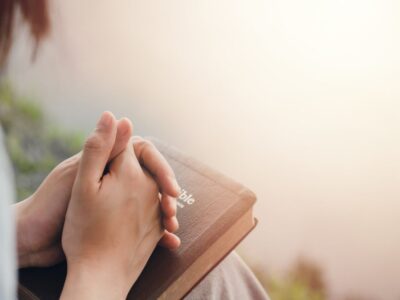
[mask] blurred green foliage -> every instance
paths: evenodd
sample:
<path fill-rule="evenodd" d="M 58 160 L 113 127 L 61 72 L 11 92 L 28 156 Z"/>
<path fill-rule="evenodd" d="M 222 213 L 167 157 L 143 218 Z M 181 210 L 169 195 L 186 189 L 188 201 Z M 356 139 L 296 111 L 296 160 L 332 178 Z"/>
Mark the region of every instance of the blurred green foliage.
<path fill-rule="evenodd" d="M 83 135 L 79 133 L 66 131 L 59 128 L 45 117 L 45 115 L 39 104 L 30 97 L 18 95 L 13 89 L 10 83 L 3 81 L 0 85 L 0 123 L 5 133 L 5 143 L 14 167 L 18 199 L 21 200 L 32 194 L 45 177 L 58 163 L 67 158 L 80 151 L 83 141 Z"/>
<path fill-rule="evenodd" d="M 271 299 L 272 300 L 321 300 L 328 299 L 328 294 L 325 282 L 324 283 L 323 273 L 320 267 L 312 261 L 302 258 L 300 258 L 295 262 L 287 272 L 287 273 L 281 276 L 271 275 L 264 270 L 257 267 L 252 268 L 255 274 L 267 291 Z"/>
<path fill-rule="evenodd" d="M 257 266 L 252 266 L 252 269 L 256 276 L 267 291 L 271 300 L 324 300 L 329 299 L 354 300 L 367 300 L 371 299 L 364 296 L 354 294 L 336 295 L 333 297 L 326 283 L 323 270 L 319 264 L 305 257 L 301 257 L 296 260 L 284 274 L 279 275 L 270 273 L 266 270 Z"/>

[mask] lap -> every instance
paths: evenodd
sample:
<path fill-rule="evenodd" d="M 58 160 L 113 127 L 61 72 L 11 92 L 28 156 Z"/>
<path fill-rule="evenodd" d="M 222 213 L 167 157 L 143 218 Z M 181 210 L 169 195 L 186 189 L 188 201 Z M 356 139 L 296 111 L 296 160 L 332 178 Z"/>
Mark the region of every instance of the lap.
<path fill-rule="evenodd" d="M 186 300 L 199 299 L 269 299 L 265 291 L 254 275 L 248 267 L 235 252 L 234 252 L 229 255 L 213 270 L 185 297 Z"/>

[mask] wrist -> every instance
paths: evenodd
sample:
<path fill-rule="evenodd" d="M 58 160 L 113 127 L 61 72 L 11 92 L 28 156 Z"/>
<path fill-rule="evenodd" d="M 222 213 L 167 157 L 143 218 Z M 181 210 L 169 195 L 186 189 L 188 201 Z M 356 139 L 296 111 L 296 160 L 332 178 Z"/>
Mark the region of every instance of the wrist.
<path fill-rule="evenodd" d="M 125 299 L 131 287 L 131 283 L 127 282 L 125 279 L 120 277 L 118 272 L 114 272 L 112 268 L 98 265 L 92 265 L 81 263 L 76 263 L 72 264 L 68 263 L 68 268 L 66 280 L 63 289 L 62 294 L 60 299 L 64 300 L 81 298 L 79 299 L 114 299 L 116 300 Z"/>

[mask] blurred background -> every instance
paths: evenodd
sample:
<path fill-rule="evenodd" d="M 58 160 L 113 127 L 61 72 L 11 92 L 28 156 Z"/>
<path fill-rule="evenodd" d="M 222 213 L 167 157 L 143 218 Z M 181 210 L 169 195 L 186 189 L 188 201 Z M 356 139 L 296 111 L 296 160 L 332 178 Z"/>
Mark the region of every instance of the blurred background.
<path fill-rule="evenodd" d="M 102 110 L 111 110 L 117 117 L 131 117 L 135 125 L 135 134 L 157 136 L 248 186 L 259 196 L 255 211 L 260 226 L 242 243 L 239 251 L 266 287 L 273 299 L 400 299 L 400 2 L 385 0 L 266 0 L 136 1 L 52 0 L 51 4 L 52 34 L 41 46 L 37 58 L 32 63 L 32 42 L 25 26 L 20 27 L 7 71 L 9 82 L 1 88 L 1 93 L 16 103 L 15 108 L 25 120 L 30 115 L 29 137 L 40 136 L 37 143 L 51 143 L 58 155 L 45 153 L 38 168 L 25 159 L 15 140 L 13 159 L 20 168 L 21 198 L 36 182 L 26 172 L 42 172 L 66 155 L 79 149 L 80 141 L 94 126 Z M 16 119 L 13 126 L 21 127 L 21 121 Z"/>

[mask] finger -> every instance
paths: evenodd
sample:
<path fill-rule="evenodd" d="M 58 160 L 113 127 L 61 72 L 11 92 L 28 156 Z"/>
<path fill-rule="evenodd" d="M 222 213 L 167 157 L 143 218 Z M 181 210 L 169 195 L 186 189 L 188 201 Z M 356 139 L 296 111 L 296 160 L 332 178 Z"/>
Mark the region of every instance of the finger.
<path fill-rule="evenodd" d="M 104 112 L 98 122 L 95 130 L 90 137 L 86 140 L 78 172 L 78 176 L 81 181 L 87 183 L 99 183 L 113 147 L 115 142 L 117 128 L 116 127 L 116 121 L 114 116 L 109 112 Z"/>
<path fill-rule="evenodd" d="M 173 217 L 163 217 L 163 223 L 164 227 L 167 231 L 172 232 L 172 233 L 177 231 L 179 227 L 179 224 L 177 219 L 174 215 Z"/>
<path fill-rule="evenodd" d="M 177 182 L 173 171 L 169 164 L 164 157 L 152 143 L 139 137 L 134 137 L 133 142 L 134 150 L 139 161 L 155 178 L 160 187 L 161 191 L 173 197 L 177 197 L 180 192 L 180 188 Z"/>
<path fill-rule="evenodd" d="M 165 232 L 160 241 L 159 240 L 159 245 L 168 249 L 173 250 L 177 249 L 181 244 L 181 239 L 180 241 L 179 237 L 174 234 L 167 231 L 165 231 Z"/>
<path fill-rule="evenodd" d="M 131 121 L 127 118 L 123 118 L 117 121 L 117 133 L 115 142 L 114 147 L 111 153 L 109 160 L 110 161 L 120 154 L 127 146 L 133 132 L 133 126 Z"/>
<path fill-rule="evenodd" d="M 113 173 L 120 177 L 124 180 L 129 180 L 133 177 L 143 171 L 138 161 L 134 152 L 133 147 L 126 147 L 124 151 L 113 160 L 110 166 L 110 173 Z"/>
<path fill-rule="evenodd" d="M 177 205 L 176 198 L 174 198 L 168 195 L 164 194 L 162 194 L 161 201 L 161 206 L 163 214 L 166 217 L 172 217 L 176 215 L 177 207 Z"/>

